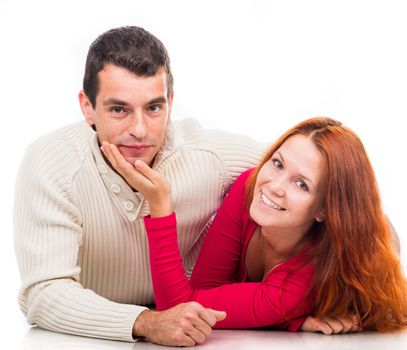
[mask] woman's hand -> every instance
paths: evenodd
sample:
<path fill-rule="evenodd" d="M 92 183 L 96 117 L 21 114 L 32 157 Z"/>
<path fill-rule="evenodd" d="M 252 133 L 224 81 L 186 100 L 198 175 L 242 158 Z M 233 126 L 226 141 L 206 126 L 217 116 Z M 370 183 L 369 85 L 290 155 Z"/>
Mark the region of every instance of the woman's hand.
<path fill-rule="evenodd" d="M 167 180 L 159 173 L 151 168 L 142 160 L 136 160 L 133 165 L 126 160 L 115 145 L 103 142 L 101 149 L 106 158 L 108 159 L 112 166 L 133 188 L 142 193 L 145 198 L 149 203 L 151 217 L 158 217 L 170 215 L 172 211 L 170 186 Z"/>
<path fill-rule="evenodd" d="M 359 324 L 358 320 L 356 316 L 351 316 L 348 318 L 341 318 L 337 319 L 325 317 L 326 318 L 316 318 L 309 316 L 304 322 L 301 328 L 302 331 L 313 332 L 321 332 L 327 335 L 333 334 L 344 333 L 348 333 L 352 332 L 361 331 L 362 329 Z"/>

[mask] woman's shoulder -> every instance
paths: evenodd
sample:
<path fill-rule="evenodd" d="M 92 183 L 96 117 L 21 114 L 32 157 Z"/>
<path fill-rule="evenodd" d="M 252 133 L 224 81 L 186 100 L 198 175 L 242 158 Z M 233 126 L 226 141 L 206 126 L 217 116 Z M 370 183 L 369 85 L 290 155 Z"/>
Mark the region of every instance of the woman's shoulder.
<path fill-rule="evenodd" d="M 232 186 L 231 191 L 233 188 L 244 189 L 249 178 L 256 168 L 251 168 L 244 171 L 238 176 L 236 180 Z"/>
<path fill-rule="evenodd" d="M 224 204 L 230 205 L 240 208 L 240 210 L 243 210 L 245 206 L 245 192 L 246 184 L 250 176 L 256 168 L 251 168 L 246 170 L 239 175 L 231 187 L 226 195 Z"/>

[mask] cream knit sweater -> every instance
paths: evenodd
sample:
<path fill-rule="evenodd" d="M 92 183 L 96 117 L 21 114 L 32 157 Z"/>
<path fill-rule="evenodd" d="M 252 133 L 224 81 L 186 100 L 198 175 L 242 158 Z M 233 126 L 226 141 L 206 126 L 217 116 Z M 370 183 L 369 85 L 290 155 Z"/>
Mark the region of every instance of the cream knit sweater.
<path fill-rule="evenodd" d="M 142 217 L 149 214 L 148 204 L 139 193 L 134 193 L 124 180 L 107 165 L 98 146 L 97 135 L 85 122 L 79 122 L 42 137 L 29 147 L 22 162 L 16 184 L 15 211 L 14 216 L 16 253 L 22 281 L 19 297 L 19 303 L 29 323 L 54 331 L 101 338 L 132 341 L 132 326 L 139 314 L 154 302 L 148 260 L 148 245 Z M 265 147 L 245 137 L 233 135 L 218 131 L 203 130 L 195 120 L 185 120 L 171 124 L 164 148 L 156 157 L 154 168 L 164 174 L 171 184 L 174 209 L 177 214 L 180 252 L 188 275 L 192 270 L 208 224 L 221 203 L 231 184 L 242 171 L 256 165 Z"/>

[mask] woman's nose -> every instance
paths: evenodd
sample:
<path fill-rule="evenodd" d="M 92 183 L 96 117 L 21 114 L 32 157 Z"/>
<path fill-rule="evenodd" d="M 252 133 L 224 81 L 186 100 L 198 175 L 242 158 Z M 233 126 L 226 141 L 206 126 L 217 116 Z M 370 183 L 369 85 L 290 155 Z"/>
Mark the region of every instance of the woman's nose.
<path fill-rule="evenodd" d="M 276 196 L 281 197 L 285 195 L 284 183 L 284 179 L 280 178 L 276 179 L 270 180 L 269 187 L 270 185 L 270 189 Z"/>

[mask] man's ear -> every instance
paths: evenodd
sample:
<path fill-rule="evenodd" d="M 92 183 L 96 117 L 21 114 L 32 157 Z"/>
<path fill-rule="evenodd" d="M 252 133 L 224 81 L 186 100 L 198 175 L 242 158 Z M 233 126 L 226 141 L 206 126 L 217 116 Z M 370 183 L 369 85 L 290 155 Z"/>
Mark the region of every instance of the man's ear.
<path fill-rule="evenodd" d="M 172 91 L 168 96 L 168 122 L 171 118 L 172 107 L 174 95 L 174 91 Z"/>
<path fill-rule="evenodd" d="M 316 217 L 315 215 L 315 219 L 317 222 L 321 222 L 324 221 L 326 217 L 325 212 L 325 210 L 321 210 L 321 211 Z"/>
<path fill-rule="evenodd" d="M 95 122 L 94 117 L 95 113 L 94 109 L 90 100 L 83 90 L 82 89 L 79 93 L 78 97 L 79 99 L 80 107 L 87 123 L 91 126 L 95 125 Z"/>

